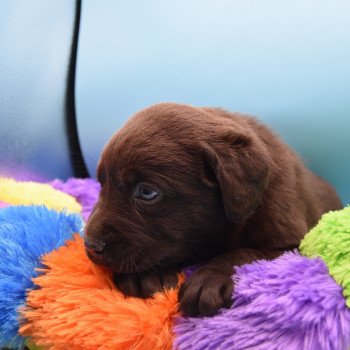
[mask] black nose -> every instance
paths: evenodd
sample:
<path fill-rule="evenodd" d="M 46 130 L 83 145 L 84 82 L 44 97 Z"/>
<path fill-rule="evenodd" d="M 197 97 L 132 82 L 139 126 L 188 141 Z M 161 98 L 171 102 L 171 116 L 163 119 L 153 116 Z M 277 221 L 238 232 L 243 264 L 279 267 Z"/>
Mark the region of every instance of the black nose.
<path fill-rule="evenodd" d="M 106 244 L 104 243 L 100 243 L 92 241 L 90 238 L 86 237 L 84 239 L 85 248 L 91 253 L 95 255 L 102 255 L 105 250 Z"/>

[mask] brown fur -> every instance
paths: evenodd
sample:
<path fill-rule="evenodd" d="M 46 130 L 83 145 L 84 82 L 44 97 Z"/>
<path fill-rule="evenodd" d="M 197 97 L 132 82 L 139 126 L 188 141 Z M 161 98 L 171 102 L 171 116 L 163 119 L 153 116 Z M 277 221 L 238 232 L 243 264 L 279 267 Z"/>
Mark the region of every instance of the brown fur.
<path fill-rule="evenodd" d="M 213 108 L 197 108 L 185 105 L 163 103 L 141 111 L 131 118 L 121 130 L 115 134 L 104 149 L 98 168 L 98 177 L 102 185 L 100 197 L 86 228 L 86 246 L 89 257 L 96 263 L 110 267 L 115 271 L 117 286 L 127 295 L 147 297 L 166 286 L 171 286 L 176 283 L 175 272 L 188 264 L 208 262 L 188 279 L 180 290 L 180 305 L 184 314 L 191 316 L 215 314 L 220 307 L 228 307 L 231 303 L 233 265 L 239 265 L 259 259 L 276 257 L 286 250 L 296 248 L 305 234 L 319 219 L 324 212 L 341 208 L 341 204 L 333 188 L 327 183 L 307 169 L 297 155 L 268 128 L 253 118 Z M 135 188 L 140 182 L 158 190 L 158 195 L 155 200 L 148 201 L 135 197 Z"/>

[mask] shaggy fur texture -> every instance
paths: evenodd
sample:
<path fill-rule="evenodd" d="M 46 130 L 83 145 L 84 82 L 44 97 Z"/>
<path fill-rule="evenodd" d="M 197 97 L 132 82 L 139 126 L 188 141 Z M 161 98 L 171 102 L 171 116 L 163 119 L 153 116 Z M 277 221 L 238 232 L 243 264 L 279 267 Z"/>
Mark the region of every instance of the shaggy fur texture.
<path fill-rule="evenodd" d="M 216 317 L 200 318 L 190 318 L 176 317 L 174 329 L 174 347 L 178 350 L 239 350 L 244 349 L 277 350 L 283 349 L 294 350 L 347 350 L 350 345 L 350 311 L 342 294 L 342 289 L 329 275 L 326 264 L 319 258 L 313 259 L 301 256 L 297 252 L 285 254 L 274 261 L 262 261 L 236 268 L 234 300 L 234 305 L 229 309 L 223 309 Z M 156 294 L 154 299 L 125 298 L 114 286 L 109 273 L 88 262 L 83 247 L 82 239 L 78 236 L 74 241 L 68 242 L 67 246 L 45 256 L 44 264 L 48 268 L 35 281 L 39 289 L 31 291 L 28 296 L 28 308 L 23 314 L 29 322 L 22 327 L 22 333 L 33 336 L 38 345 L 47 346 L 51 349 L 62 350 L 66 348 L 81 350 L 86 349 L 98 349 L 101 345 L 105 349 L 167 349 L 171 348 L 172 330 L 172 318 L 176 315 L 177 299 L 175 291 Z M 334 220 L 322 220 L 319 225 L 325 231 L 332 231 L 332 236 L 327 239 L 330 246 L 347 238 L 349 226 L 334 225 Z M 339 220 L 345 223 L 349 215 L 348 209 L 338 212 Z M 190 276 L 196 269 L 186 269 L 186 275 Z M 345 253 L 349 247 L 343 246 Z"/>
<path fill-rule="evenodd" d="M 159 293 L 152 299 L 124 298 L 111 281 L 111 273 L 91 264 L 84 253 L 83 240 L 79 235 L 57 250 L 74 232 L 82 229 L 83 222 L 76 216 L 59 213 L 40 207 L 8 207 L 0 210 L 0 347 L 20 348 L 25 340 L 17 335 L 20 308 L 28 321 L 22 323 L 21 331 L 26 335 L 33 336 L 38 343 L 57 350 L 135 349 L 139 350 L 160 349 L 195 350 L 212 349 L 239 350 L 243 349 L 276 350 L 348 350 L 350 343 L 350 310 L 346 305 L 341 286 L 343 287 L 345 296 L 350 275 L 349 258 L 350 208 L 324 215 L 321 221 L 306 237 L 302 243 L 301 251 L 308 256 L 321 256 L 326 264 L 319 258 L 313 259 L 301 256 L 297 253 L 289 253 L 272 262 L 262 261 L 236 268 L 234 304 L 229 310 L 223 309 L 217 316 L 208 318 L 182 318 L 177 313 L 177 292 L 173 290 L 165 293 Z M 23 308 L 27 289 L 31 290 L 28 294 L 28 307 Z M 326 263 L 333 277 L 340 282 L 341 287 L 329 276 Z M 194 274 L 195 268 L 185 270 L 188 277 Z M 46 253 L 43 264 L 39 262 L 40 256 Z M 40 271 L 34 271 L 34 267 L 40 267 Z M 35 284 L 30 280 L 36 276 Z"/>
<path fill-rule="evenodd" d="M 36 270 L 41 265 L 39 261 L 41 255 L 50 252 L 60 246 L 76 232 L 81 232 L 83 223 L 79 215 L 60 213 L 46 208 L 42 206 L 11 206 L 9 207 L 0 209 L 0 347 L 7 347 L 16 349 L 22 347 L 24 343 L 24 339 L 18 335 L 19 322 L 18 321 L 18 312 L 19 308 L 24 306 L 26 298 L 26 290 L 35 288 L 31 279 L 39 274 Z"/>
<path fill-rule="evenodd" d="M 74 213 L 81 213 L 81 205 L 77 202 L 75 198 L 60 191 L 55 190 L 51 185 L 27 181 L 18 181 L 8 178 L 0 178 L 0 201 L 14 205 L 44 205 L 49 208 L 54 209 L 59 211 L 64 210 Z"/>
<path fill-rule="evenodd" d="M 222 311 L 219 315 L 209 318 L 178 318 L 174 327 L 175 335 L 175 348 L 179 350 L 239 350 L 248 349 L 271 350 L 348 350 L 350 343 L 350 310 L 346 307 L 341 287 L 329 276 L 326 266 L 320 259 L 311 259 L 287 252 L 285 255 L 273 261 L 262 261 L 236 268 L 236 285 L 233 297 L 235 301 L 231 309 Z"/>
<path fill-rule="evenodd" d="M 86 256 L 82 238 L 77 235 L 74 240 L 70 241 L 67 245 L 43 257 L 43 264 L 48 267 L 42 271 L 46 273 L 36 278 L 34 283 L 41 289 L 33 290 L 28 294 L 27 302 L 28 308 L 21 313 L 27 319 L 27 323 L 21 328 L 21 332 L 32 337 L 36 344 L 48 347 L 53 350 L 88 350 L 93 349 L 116 350 L 167 350 L 171 348 L 172 342 L 172 318 L 177 312 L 177 290 L 172 290 L 157 294 L 151 299 L 127 298 L 115 288 L 110 274 L 91 263 Z"/>
<path fill-rule="evenodd" d="M 82 211 L 81 213 L 85 221 L 88 219 L 94 206 L 96 203 L 99 195 L 100 189 L 100 184 L 94 179 L 81 179 L 71 178 L 64 182 L 58 179 L 57 179 L 49 183 L 52 187 L 58 190 L 66 193 L 72 196 L 80 203 L 82 207 Z"/>

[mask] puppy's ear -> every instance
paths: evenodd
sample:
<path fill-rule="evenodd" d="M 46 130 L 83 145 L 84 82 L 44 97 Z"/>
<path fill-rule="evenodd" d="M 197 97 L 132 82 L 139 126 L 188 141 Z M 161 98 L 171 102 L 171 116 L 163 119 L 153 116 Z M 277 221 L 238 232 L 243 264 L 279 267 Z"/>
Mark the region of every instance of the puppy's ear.
<path fill-rule="evenodd" d="M 215 136 L 215 140 L 209 140 L 202 144 L 205 160 L 212 170 L 215 175 L 220 187 L 224 206 L 227 218 L 234 222 L 242 222 L 253 214 L 256 207 L 260 204 L 263 193 L 267 185 L 269 172 L 269 163 L 270 159 L 266 149 L 262 143 L 251 135 L 240 134 L 233 131 L 226 131 L 219 136 Z"/>

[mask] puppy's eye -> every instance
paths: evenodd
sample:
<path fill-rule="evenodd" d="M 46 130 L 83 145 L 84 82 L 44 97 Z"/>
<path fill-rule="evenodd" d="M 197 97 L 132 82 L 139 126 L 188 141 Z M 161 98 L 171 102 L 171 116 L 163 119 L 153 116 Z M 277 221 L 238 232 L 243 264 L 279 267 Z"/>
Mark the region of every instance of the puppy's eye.
<path fill-rule="evenodd" d="M 159 191 L 156 189 L 148 185 L 143 184 L 139 184 L 136 188 L 135 193 L 135 197 L 146 201 L 150 201 L 156 199 L 156 198 L 159 194 Z"/>

